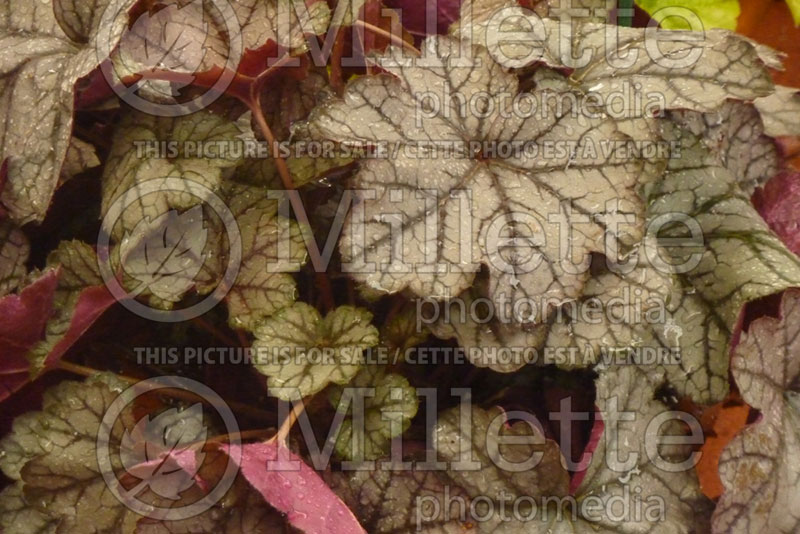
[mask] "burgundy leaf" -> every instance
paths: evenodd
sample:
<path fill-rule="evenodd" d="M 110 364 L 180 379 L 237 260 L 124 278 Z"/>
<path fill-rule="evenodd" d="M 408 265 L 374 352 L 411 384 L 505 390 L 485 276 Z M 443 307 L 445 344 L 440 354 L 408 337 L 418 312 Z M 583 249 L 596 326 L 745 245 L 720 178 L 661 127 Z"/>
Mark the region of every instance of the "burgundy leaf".
<path fill-rule="evenodd" d="M 604 433 L 605 424 L 602 416 L 602 412 L 595 407 L 594 420 L 590 435 L 577 469 L 572 475 L 570 481 L 570 486 L 569 491 L 570 495 L 574 495 L 577 490 L 580 486 L 590 465 L 592 457 Z"/>
<path fill-rule="evenodd" d="M 48 368 L 55 364 L 66 352 L 116 300 L 105 285 L 88 287 L 81 292 L 68 329 L 64 336 L 52 347 L 45 360 L 44 367 Z"/>
<path fill-rule="evenodd" d="M 25 356 L 29 348 L 41 338 L 51 311 L 54 295 L 58 280 L 58 270 L 49 270 L 17 295 L 8 295 L 0 300 L 0 315 L 3 319 L 0 325 L 0 401 L 5 399 L 24 385 L 29 379 L 29 363 Z"/>
<path fill-rule="evenodd" d="M 8 157 L 0 163 L 0 192 L 4 189 L 7 178 L 8 170 Z M 0 218 L 5 218 L 7 215 L 7 211 L 5 207 L 0 202 Z"/>
<path fill-rule="evenodd" d="M 351 511 L 318 475 L 315 471 L 294 454 L 279 440 L 269 442 L 248 444 L 242 447 L 239 463 L 241 472 L 249 483 L 258 490 L 267 502 L 286 515 L 289 522 L 295 527 L 302 530 L 307 534 L 366 534 Z M 227 454 L 230 446 L 222 446 Z M 230 457 L 236 462 L 236 454 Z"/>
<path fill-rule="evenodd" d="M 794 253 L 800 255 L 800 172 L 784 171 L 774 177 L 761 189 L 757 190 L 754 196 L 754 203 L 759 212 L 771 228 Z"/>
<path fill-rule="evenodd" d="M 415 35 L 425 35 L 432 33 L 427 30 L 428 20 L 436 33 L 446 34 L 450 24 L 458 18 L 462 0 L 439 0 L 435 2 L 415 0 L 387 0 L 385 4 L 400 11 L 402 24 L 409 32 Z"/>

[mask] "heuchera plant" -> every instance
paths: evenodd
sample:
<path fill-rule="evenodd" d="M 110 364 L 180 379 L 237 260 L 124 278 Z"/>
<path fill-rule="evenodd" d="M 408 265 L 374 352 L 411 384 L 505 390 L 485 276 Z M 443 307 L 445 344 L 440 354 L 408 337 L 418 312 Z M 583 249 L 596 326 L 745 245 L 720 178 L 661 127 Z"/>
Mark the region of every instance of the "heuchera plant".
<path fill-rule="evenodd" d="M 782 53 L 734 32 L 739 2 L 636 2 L 593 0 L 477 0 L 426 2 L 355 0 L 0 0 L 0 395 L 4 436 L 0 441 L 0 530 L 3 534 L 354 533 L 800 533 L 800 171 L 792 166 L 800 133 L 800 90 L 773 84 L 772 73 L 785 69 Z"/>

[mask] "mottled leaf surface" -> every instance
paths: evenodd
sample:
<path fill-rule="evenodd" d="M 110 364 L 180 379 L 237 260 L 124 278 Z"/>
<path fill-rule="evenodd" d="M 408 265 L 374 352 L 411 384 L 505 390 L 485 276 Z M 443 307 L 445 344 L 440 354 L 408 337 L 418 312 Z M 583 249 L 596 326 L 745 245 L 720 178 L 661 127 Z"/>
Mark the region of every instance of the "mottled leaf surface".
<path fill-rule="evenodd" d="M 800 497 L 800 389 L 797 384 L 800 373 L 800 290 L 789 290 L 783 296 L 779 318 L 763 317 L 753 322 L 736 347 L 731 362 L 733 376 L 745 402 L 761 412 L 761 418 L 734 438 L 723 452 L 719 465 L 719 473 L 725 490 L 714 513 L 713 533 L 740 532 L 744 533 L 769 532 L 784 533 L 795 532 L 800 526 L 800 517 L 796 505 Z"/>
<path fill-rule="evenodd" d="M 525 298 L 573 298 L 581 294 L 590 252 L 598 248 L 607 230 L 613 240 L 636 241 L 641 228 L 624 222 L 613 231 L 608 224 L 611 217 L 637 217 L 642 207 L 634 188 L 642 161 L 602 151 L 600 145 L 628 139 L 609 118 L 586 118 L 550 101 L 546 117 L 501 117 L 503 95 L 516 96 L 519 82 L 477 47 L 463 49 L 460 43 L 448 37 L 430 37 L 424 47 L 437 66 L 427 68 L 394 50 L 380 64 L 396 76 L 360 77 L 348 85 L 343 100 L 334 100 L 317 108 L 309 121 L 312 134 L 354 147 L 384 146 L 393 152 L 364 161 L 353 182 L 364 217 L 349 215 L 339 246 L 351 276 L 382 292 L 395 292 L 406 289 L 417 295 L 446 299 L 469 288 L 481 263 L 490 271 L 489 293 L 493 300 L 513 303 Z M 463 152 L 470 142 L 548 145 L 573 142 L 572 148 L 545 156 L 517 150 L 507 158 Z M 459 95 L 468 101 L 477 94 L 489 94 L 488 113 L 459 112 L 458 97 L 444 101 L 439 112 L 419 119 L 418 99 L 427 93 Z M 501 236 L 512 240 L 518 247 L 509 252 L 501 243 Z M 541 322 L 551 310 L 546 308 L 530 319 Z M 568 232 L 572 233 L 568 251 L 559 238 Z M 391 227 L 401 232 L 394 239 Z"/>
<path fill-rule="evenodd" d="M 335 450 L 340 457 L 350 460 L 375 460 L 388 453 L 391 440 L 400 435 L 410 426 L 410 420 L 416 415 L 419 402 L 416 391 L 403 375 L 387 372 L 385 367 L 372 364 L 364 367 L 345 388 L 370 388 L 364 391 L 371 394 L 364 397 L 363 416 L 363 426 L 351 408 L 346 412 L 347 418 L 343 421 L 337 436 Z M 331 391 L 331 403 L 336 409 L 341 409 L 342 389 L 338 388 Z"/>
<path fill-rule="evenodd" d="M 770 95 L 755 99 L 754 104 L 761 116 L 766 134 L 772 136 L 792 136 L 800 135 L 800 91 L 795 88 L 783 86 L 775 86 L 775 92 Z"/>
<path fill-rule="evenodd" d="M 291 390 L 296 387 L 302 397 L 318 392 L 330 383 L 345 384 L 357 374 L 363 363 L 363 351 L 378 344 L 378 330 L 371 324 L 372 314 L 363 309 L 349 306 L 342 306 L 330 312 L 323 318 L 316 309 L 306 303 L 297 303 L 260 322 L 254 330 L 256 340 L 253 345 L 256 352 L 256 369 L 269 377 L 268 384 L 273 395 L 289 401 L 295 393 Z"/>
<path fill-rule="evenodd" d="M 629 112 L 642 117 L 642 112 L 635 103 L 636 96 L 646 104 L 649 96 L 654 94 L 666 109 L 684 108 L 699 111 L 713 111 L 727 98 L 750 100 L 770 94 L 774 86 L 754 44 L 726 30 L 711 30 L 690 34 L 686 40 L 660 40 L 656 45 L 653 36 L 648 46 L 645 42 L 645 29 L 608 26 L 593 22 L 583 22 L 567 33 L 558 20 L 538 17 L 513 2 L 505 0 L 473 0 L 462 4 L 462 20 L 450 31 L 488 47 L 494 59 L 509 67 L 519 68 L 540 60 L 550 66 L 574 69 L 570 77 L 571 82 L 602 97 L 602 101 L 610 105 L 609 95 L 623 91 L 622 99 Z M 506 32 L 519 32 L 515 39 L 502 38 Z"/>
<path fill-rule="evenodd" d="M 698 225 L 701 241 L 682 241 L 682 247 L 675 242 L 664 245 L 667 263 L 683 266 L 679 279 L 689 299 L 687 313 L 698 307 L 707 311 L 700 315 L 704 333 L 696 337 L 696 343 L 706 344 L 708 357 L 703 365 L 725 377 L 729 339 L 744 303 L 800 284 L 800 261 L 769 228 L 753 207 L 748 196 L 738 186 L 736 178 L 727 169 L 720 167 L 699 140 L 688 132 L 677 128 L 666 134 L 682 143 L 681 158 L 670 159 L 668 170 L 658 191 L 650 197 L 649 214 L 651 218 L 661 217 L 662 224 L 657 238 L 688 238 L 690 229 L 679 220 L 687 215 Z M 710 401 L 719 401 L 722 397 L 712 393 Z"/>
<path fill-rule="evenodd" d="M 21 223 L 42 220 L 47 212 L 52 196 L 59 182 L 63 165 L 69 149 L 73 121 L 74 83 L 89 74 L 105 57 L 98 57 L 97 49 L 112 48 L 119 39 L 127 22 L 127 9 L 133 4 L 132 0 L 95 0 L 81 4 L 51 0 L 33 3 L 23 0 L 5 0 L 0 7 L 0 160 L 9 158 L 8 178 L 0 196 L 13 219 Z M 99 16 L 107 11 L 117 14 L 111 27 L 99 28 Z"/>
<path fill-rule="evenodd" d="M 242 259 L 237 278 L 226 298 L 229 314 L 229 322 L 233 327 L 251 330 L 263 319 L 294 303 L 297 291 L 295 281 L 290 273 L 299 269 L 306 260 L 307 254 L 300 226 L 278 214 L 278 200 L 269 198 L 263 189 L 251 186 L 234 184 L 227 187 L 228 205 L 236 219 L 242 242 Z"/>
<path fill-rule="evenodd" d="M 0 220 L 0 295 L 4 295 L 18 289 L 27 272 L 26 264 L 30 251 L 30 245 L 27 237 L 18 227 L 8 220 Z"/>
<path fill-rule="evenodd" d="M 725 168 L 736 178 L 744 192 L 752 193 L 756 186 L 762 185 L 778 172 L 779 164 L 779 157 L 774 141 L 765 135 L 762 119 L 757 109 L 750 105 L 739 102 L 727 101 L 716 111 L 705 113 L 686 111 L 675 111 L 670 113 L 670 118 L 678 124 L 700 138 L 717 164 Z"/>

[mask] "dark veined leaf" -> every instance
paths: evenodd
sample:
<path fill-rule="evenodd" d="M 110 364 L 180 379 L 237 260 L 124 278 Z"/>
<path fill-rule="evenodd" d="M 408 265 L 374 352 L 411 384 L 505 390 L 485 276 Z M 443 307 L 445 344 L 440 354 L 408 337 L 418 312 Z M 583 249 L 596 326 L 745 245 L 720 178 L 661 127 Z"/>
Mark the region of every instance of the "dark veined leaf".
<path fill-rule="evenodd" d="M 660 220 L 658 238 L 682 238 L 684 247 L 665 244 L 666 256 L 661 260 L 681 267 L 678 278 L 685 293 L 694 304 L 687 303 L 689 311 L 699 306 L 703 313 L 686 320 L 702 323 L 704 333 L 695 342 L 707 347 L 704 358 L 691 362 L 691 367 L 708 369 L 698 376 L 719 375 L 723 383 L 727 372 L 729 340 L 743 305 L 748 302 L 800 284 L 800 259 L 785 247 L 752 206 L 749 197 L 737 186 L 737 178 L 726 169 L 717 165 L 715 157 L 711 156 L 698 138 L 676 126 L 664 123 L 666 137 L 681 142 L 681 157 L 671 159 L 663 181 L 650 199 L 649 218 Z M 717 402 L 724 398 L 727 388 L 714 389 L 704 401 Z M 690 240 L 693 232 L 702 238 Z M 698 225 L 692 230 L 686 223 Z"/>
<path fill-rule="evenodd" d="M 641 218 L 643 208 L 634 187 L 644 164 L 630 155 L 601 149 L 628 139 L 608 117 L 587 118 L 568 109 L 555 110 L 555 101 L 548 99 L 546 118 L 507 113 L 510 99 L 518 94 L 518 80 L 490 58 L 486 51 L 445 37 L 429 37 L 424 44 L 427 56 L 436 60 L 437 67 L 426 67 L 394 48 L 379 63 L 397 77 L 379 76 L 358 78 L 348 85 L 343 100 L 332 100 L 315 109 L 309 122 L 311 134 L 352 147 L 384 146 L 391 156 L 367 158 L 353 182 L 364 217 L 349 215 L 340 244 L 343 261 L 354 278 L 379 291 L 390 293 L 407 289 L 418 296 L 452 298 L 470 286 L 481 263 L 490 269 L 489 295 L 499 307 L 525 299 L 568 299 L 578 297 L 586 280 L 589 253 L 600 249 L 606 232 L 611 240 L 634 243 L 641 236 L 641 225 L 623 223 L 611 230 L 609 223 L 613 217 Z M 420 115 L 423 103 L 417 100 L 428 95 L 461 95 L 467 102 L 475 95 L 489 95 L 488 113 L 480 114 L 458 107 L 459 97 L 446 100 L 437 111 Z M 472 141 L 482 146 L 537 146 L 540 150 L 513 151 L 509 157 L 496 157 L 490 152 L 473 154 Z M 499 244 L 500 237 L 512 239 L 527 252 L 506 253 Z M 527 321 L 544 322 L 553 307 L 544 307 Z M 560 143 L 571 148 L 545 156 L 543 147 Z M 571 236 L 567 252 L 558 237 Z M 395 239 L 389 227 L 397 225 L 401 235 Z"/>
<path fill-rule="evenodd" d="M 307 254 L 300 226 L 278 214 L 278 200 L 269 197 L 267 192 L 260 188 L 231 182 L 225 189 L 228 206 L 236 219 L 242 242 L 242 258 L 238 275 L 227 297 L 229 323 L 232 327 L 253 330 L 261 320 L 294 303 L 297 291 L 295 282 L 290 273 L 299 270 L 306 260 Z"/>
<path fill-rule="evenodd" d="M 570 34 L 565 33 L 558 20 L 539 17 L 510 0 L 466 0 L 462 6 L 462 17 L 450 32 L 488 47 L 493 58 L 508 67 L 518 68 L 540 61 L 552 67 L 564 67 L 572 69 L 570 80 L 584 90 L 600 95 L 600 105 L 611 106 L 609 96 L 620 91 L 628 113 L 638 117 L 647 116 L 635 100 L 648 104 L 649 95 L 656 96 L 651 112 L 661 109 L 689 109 L 697 111 L 713 111 L 728 98 L 750 100 L 770 94 L 774 88 L 768 72 L 764 67 L 765 52 L 747 39 L 725 30 L 709 30 L 690 35 L 684 40 L 668 36 L 657 43 L 658 49 L 653 51 L 653 39 L 646 45 L 645 34 L 656 29 L 615 27 L 593 22 L 581 22 Z M 515 32 L 514 40 L 501 38 L 507 32 Z M 616 35 L 613 40 L 607 33 L 610 27 Z"/>
<path fill-rule="evenodd" d="M 0 196 L 12 219 L 22 223 L 42 220 L 47 212 L 52 196 L 60 180 L 63 165 L 68 154 L 73 123 L 75 82 L 89 74 L 105 57 L 98 57 L 98 51 L 106 47 L 111 50 L 119 40 L 128 21 L 127 12 L 134 0 L 96 0 L 81 2 L 54 0 L 32 3 L 22 0 L 4 0 L 0 10 L 0 97 L 2 105 L 0 112 L 0 161 L 9 158 L 8 178 Z M 105 27 L 100 27 L 102 14 L 116 15 L 104 21 Z"/>
<path fill-rule="evenodd" d="M 402 434 L 409 427 L 411 419 L 416 415 L 418 407 L 418 399 L 416 391 L 402 375 L 387 372 L 385 367 L 371 364 L 365 366 L 345 388 L 370 388 L 370 396 L 364 397 L 363 416 L 363 425 L 351 407 L 347 412 L 348 417 L 343 421 L 336 439 L 335 450 L 340 457 L 353 461 L 365 461 L 376 460 L 389 452 L 389 445 L 392 439 Z M 331 390 L 330 400 L 333 406 L 339 410 L 342 397 L 342 387 Z"/>
<path fill-rule="evenodd" d="M 30 245 L 27 237 L 18 227 L 8 220 L 0 220 L 0 295 L 5 295 L 19 288 L 27 273 L 26 263 L 30 252 Z"/>
<path fill-rule="evenodd" d="M 330 383 L 344 384 L 350 381 L 359 371 L 364 361 L 363 352 L 378 344 L 378 330 L 371 324 L 372 314 L 363 309 L 346 306 L 338 307 L 323 318 L 316 309 L 306 303 L 296 303 L 258 324 L 254 331 L 256 339 L 252 347 L 256 350 L 255 368 L 267 376 L 271 394 L 285 400 L 290 400 L 299 392 L 302 397 L 318 392 Z"/>
<path fill-rule="evenodd" d="M 763 317 L 753 322 L 736 347 L 731 361 L 732 373 L 745 402 L 761 412 L 761 419 L 738 434 L 723 452 L 719 465 L 719 473 L 725 490 L 714 513 L 713 533 L 734 532 L 750 533 L 763 532 L 794 532 L 800 527 L 800 516 L 795 505 L 800 497 L 798 456 L 800 451 L 800 388 L 797 381 L 800 376 L 800 290 L 788 290 L 783 296 L 779 318 Z"/>

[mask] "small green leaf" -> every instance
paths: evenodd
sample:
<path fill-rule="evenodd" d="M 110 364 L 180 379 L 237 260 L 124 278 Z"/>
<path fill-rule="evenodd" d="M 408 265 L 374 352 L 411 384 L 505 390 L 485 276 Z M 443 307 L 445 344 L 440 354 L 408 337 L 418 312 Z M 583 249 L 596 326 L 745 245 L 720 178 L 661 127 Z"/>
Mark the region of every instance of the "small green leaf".
<path fill-rule="evenodd" d="M 800 26 L 800 0 L 786 0 L 793 17 L 793 19 L 795 26 Z"/>
<path fill-rule="evenodd" d="M 256 369 L 269 377 L 268 384 L 270 388 L 287 388 L 273 390 L 272 394 L 284 400 L 292 399 L 292 393 L 288 388 L 297 388 L 302 396 L 317 393 L 330 383 L 345 384 L 357 374 L 363 363 L 363 351 L 378 344 L 379 338 L 377 329 L 370 324 L 373 315 L 364 309 L 347 306 L 342 306 L 332 311 L 323 319 L 316 309 L 306 303 L 297 303 L 265 320 L 255 328 Z"/>
<path fill-rule="evenodd" d="M 735 30 L 740 12 L 739 0 L 636 0 L 637 5 L 659 21 L 662 28 L 674 30 L 688 30 L 693 29 L 697 31 L 705 29 L 717 28 Z M 702 28 L 692 28 L 685 14 L 687 10 L 693 12 L 702 24 Z M 666 10 L 658 13 L 661 9 Z M 674 10 L 668 8 L 679 8 Z"/>
<path fill-rule="evenodd" d="M 352 410 L 348 410 L 348 417 L 342 424 L 334 449 L 340 457 L 352 460 L 375 460 L 387 453 L 392 438 L 399 436 L 409 427 L 410 421 L 417 413 L 418 401 L 416 391 L 402 375 L 387 373 L 385 367 L 376 365 L 366 365 L 345 388 L 374 388 L 374 395 L 364 397 L 364 417 L 363 436 L 353 436 L 354 429 L 360 433 L 358 422 L 353 419 Z M 336 388 L 331 391 L 331 404 L 338 408 L 342 398 L 343 388 Z"/>
<path fill-rule="evenodd" d="M 774 137 L 781 136 L 800 136 L 800 90 L 796 88 L 783 86 L 776 86 L 774 93 L 765 97 L 757 98 L 753 103 L 760 113 L 766 135 Z"/>
<path fill-rule="evenodd" d="M 414 307 L 410 305 L 406 305 L 399 312 L 386 322 L 381 330 L 381 338 L 384 344 L 391 350 L 395 350 L 399 351 L 401 355 L 410 349 L 425 342 L 431 334 L 430 330 L 426 324 L 420 324 L 420 318 Z"/>
<path fill-rule="evenodd" d="M 716 165 L 726 168 L 736 178 L 744 192 L 752 194 L 756 187 L 762 185 L 779 171 L 780 166 L 779 157 L 774 141 L 764 133 L 764 127 L 758 110 L 751 104 L 727 100 L 720 108 L 712 112 L 703 113 L 692 111 L 673 111 L 668 115 L 672 120 L 699 138 Z"/>

